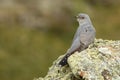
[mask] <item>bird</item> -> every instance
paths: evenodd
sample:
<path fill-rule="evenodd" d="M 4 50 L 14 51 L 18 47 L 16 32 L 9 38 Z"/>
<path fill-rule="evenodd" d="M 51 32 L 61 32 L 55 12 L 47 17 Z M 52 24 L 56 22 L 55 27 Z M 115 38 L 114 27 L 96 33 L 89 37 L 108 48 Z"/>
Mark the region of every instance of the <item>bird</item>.
<path fill-rule="evenodd" d="M 58 64 L 62 66 L 64 66 L 68 64 L 67 60 L 69 56 L 70 56 L 77 51 L 80 52 L 88 48 L 89 45 L 94 42 L 95 37 L 96 33 L 96 31 L 92 24 L 92 23 L 89 16 L 85 13 L 80 13 L 76 16 L 77 18 L 77 22 L 78 20 L 79 25 L 75 34 L 73 38 L 73 39 L 72 43 L 70 47 L 67 51 L 65 55 L 60 61 Z"/>

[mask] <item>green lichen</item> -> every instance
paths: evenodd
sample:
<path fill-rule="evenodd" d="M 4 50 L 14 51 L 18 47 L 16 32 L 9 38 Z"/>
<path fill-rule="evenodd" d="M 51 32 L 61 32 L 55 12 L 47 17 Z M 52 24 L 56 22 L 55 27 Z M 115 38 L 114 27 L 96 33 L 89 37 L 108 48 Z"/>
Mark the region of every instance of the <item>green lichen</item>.
<path fill-rule="evenodd" d="M 62 67 L 58 65 L 59 61 L 61 60 L 63 56 L 60 56 L 57 60 L 53 62 L 53 64 L 49 69 L 48 73 L 47 74 L 44 78 L 39 78 L 34 80 L 120 80 L 120 41 L 105 40 L 99 39 L 95 39 L 95 42 L 92 44 L 85 50 L 81 52 L 76 52 L 68 58 L 68 65 Z"/>

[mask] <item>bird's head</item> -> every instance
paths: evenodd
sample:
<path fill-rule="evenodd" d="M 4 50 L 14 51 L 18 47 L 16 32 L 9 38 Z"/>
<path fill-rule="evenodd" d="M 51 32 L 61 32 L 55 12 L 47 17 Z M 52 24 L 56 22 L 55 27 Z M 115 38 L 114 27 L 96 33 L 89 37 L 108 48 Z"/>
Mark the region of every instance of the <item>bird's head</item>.
<path fill-rule="evenodd" d="M 80 24 L 87 22 L 90 22 L 90 19 L 88 15 L 84 13 L 81 13 L 76 16 L 77 18 L 77 20 L 79 23 Z"/>

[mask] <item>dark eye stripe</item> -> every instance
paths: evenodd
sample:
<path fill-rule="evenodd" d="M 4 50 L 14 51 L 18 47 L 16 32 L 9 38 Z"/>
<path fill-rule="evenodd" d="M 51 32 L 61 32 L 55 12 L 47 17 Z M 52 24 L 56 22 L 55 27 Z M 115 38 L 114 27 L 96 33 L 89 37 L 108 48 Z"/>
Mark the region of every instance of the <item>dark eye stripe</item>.
<path fill-rule="evenodd" d="M 84 19 L 86 17 L 81 17 L 79 18 Z"/>
<path fill-rule="evenodd" d="M 85 19 L 85 17 L 83 16 L 76 16 L 78 17 L 76 18 Z"/>

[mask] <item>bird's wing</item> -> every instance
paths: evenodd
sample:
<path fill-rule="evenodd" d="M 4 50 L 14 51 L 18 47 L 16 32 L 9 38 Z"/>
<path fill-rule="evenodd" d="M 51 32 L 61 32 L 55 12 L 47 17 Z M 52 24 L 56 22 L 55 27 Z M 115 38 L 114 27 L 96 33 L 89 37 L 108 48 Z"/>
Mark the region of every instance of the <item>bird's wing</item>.
<path fill-rule="evenodd" d="M 79 37 L 77 38 L 76 38 L 73 42 L 71 46 L 68 50 L 67 53 L 70 54 L 71 54 L 78 50 L 81 44 L 80 43 Z"/>
<path fill-rule="evenodd" d="M 80 42 L 78 38 L 76 38 L 73 42 L 71 46 L 68 50 L 66 54 L 63 58 L 59 63 L 59 65 L 63 66 L 67 64 L 67 60 L 69 56 L 73 54 L 74 52 L 78 50 L 80 46 Z"/>

